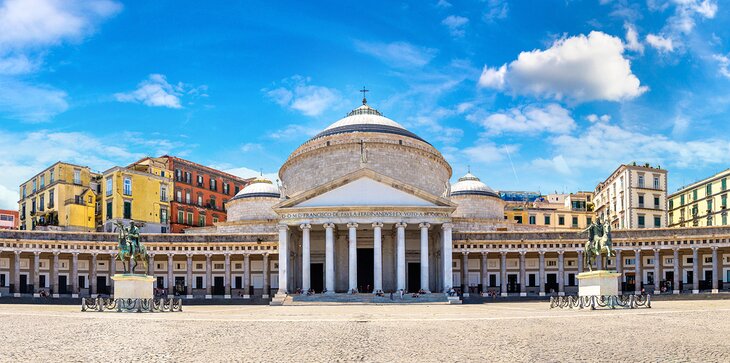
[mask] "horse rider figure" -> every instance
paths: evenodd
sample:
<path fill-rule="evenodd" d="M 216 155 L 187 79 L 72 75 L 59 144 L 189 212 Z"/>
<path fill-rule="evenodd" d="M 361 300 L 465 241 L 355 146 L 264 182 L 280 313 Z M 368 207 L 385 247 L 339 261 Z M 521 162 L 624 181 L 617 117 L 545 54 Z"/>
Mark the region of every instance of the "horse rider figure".
<path fill-rule="evenodd" d="M 583 232 L 589 231 L 589 236 L 585 246 L 585 253 L 586 257 L 585 264 L 592 272 L 592 266 L 598 256 L 600 256 L 603 250 L 605 249 L 608 257 L 615 256 L 612 246 L 612 242 L 610 232 L 610 223 L 607 219 L 604 221 L 602 216 L 598 216 L 597 220 L 589 225 Z"/>
<path fill-rule="evenodd" d="M 131 221 L 127 235 L 127 239 L 129 244 L 130 249 L 130 253 L 133 257 L 140 249 L 139 241 L 140 237 L 140 232 L 138 228 L 133 221 Z"/>

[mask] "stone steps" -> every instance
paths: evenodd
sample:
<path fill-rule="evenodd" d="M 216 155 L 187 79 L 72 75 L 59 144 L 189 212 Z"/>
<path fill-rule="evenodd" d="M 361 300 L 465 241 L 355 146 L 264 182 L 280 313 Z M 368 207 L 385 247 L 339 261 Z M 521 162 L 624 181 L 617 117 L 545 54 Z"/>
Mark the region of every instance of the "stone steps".
<path fill-rule="evenodd" d="M 372 294 L 341 294 L 317 294 L 308 296 L 304 295 L 290 295 L 283 301 L 282 305 L 310 305 L 333 304 L 446 304 L 450 303 L 445 294 L 436 293 L 420 295 L 419 297 L 413 297 L 409 294 L 404 295 L 402 299 L 395 294 L 392 301 L 387 293 L 383 298 Z"/>

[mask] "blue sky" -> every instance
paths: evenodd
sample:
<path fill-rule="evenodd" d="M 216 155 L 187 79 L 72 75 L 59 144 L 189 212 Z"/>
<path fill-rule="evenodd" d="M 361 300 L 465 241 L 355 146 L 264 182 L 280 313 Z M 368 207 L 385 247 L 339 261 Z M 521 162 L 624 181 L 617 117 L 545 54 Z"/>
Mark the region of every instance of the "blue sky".
<path fill-rule="evenodd" d="M 670 190 L 729 167 L 728 114 L 730 103 L 730 17 L 726 3 L 709 0 L 636 1 L 604 0 L 523 1 L 305 2 L 197 2 L 187 1 L 122 2 L 109 0 L 0 0 L 0 195 L 0 208 L 17 208 L 18 185 L 57 159 L 87 165 L 96 170 L 127 164 L 143 156 L 170 153 L 248 177 L 260 169 L 272 176 L 294 148 L 360 104 L 359 88 L 366 85 L 370 104 L 438 147 L 454 167 L 454 180 L 465 173 L 468 166 L 495 190 L 590 191 L 621 163 L 646 162 L 669 169 Z"/>

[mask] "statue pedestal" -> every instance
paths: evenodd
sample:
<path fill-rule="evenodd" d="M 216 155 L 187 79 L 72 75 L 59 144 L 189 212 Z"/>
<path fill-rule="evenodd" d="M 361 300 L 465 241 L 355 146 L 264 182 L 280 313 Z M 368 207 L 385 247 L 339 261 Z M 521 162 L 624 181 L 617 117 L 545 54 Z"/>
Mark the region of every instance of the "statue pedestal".
<path fill-rule="evenodd" d="M 150 299 L 154 298 L 154 283 L 155 279 L 153 276 L 129 274 L 116 274 L 110 278 L 114 281 L 114 286 L 113 295 L 115 299 Z"/>
<path fill-rule="evenodd" d="M 619 295 L 618 285 L 621 274 L 614 271 L 598 270 L 599 271 L 584 272 L 577 275 L 579 286 L 578 296 L 612 296 Z"/>

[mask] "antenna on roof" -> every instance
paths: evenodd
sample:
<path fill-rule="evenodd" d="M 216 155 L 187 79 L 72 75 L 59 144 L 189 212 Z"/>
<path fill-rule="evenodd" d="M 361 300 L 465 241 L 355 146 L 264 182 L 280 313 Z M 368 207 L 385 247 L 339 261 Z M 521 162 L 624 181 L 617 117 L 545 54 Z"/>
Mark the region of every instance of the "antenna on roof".
<path fill-rule="evenodd" d="M 366 105 L 367 103 L 366 96 L 366 92 L 368 92 L 370 91 L 366 89 L 364 85 L 362 89 L 362 90 L 358 91 L 361 92 L 363 94 L 363 98 L 362 101 L 363 105 Z"/>
<path fill-rule="evenodd" d="M 467 165 L 468 173 L 472 173 L 470 171 L 470 165 Z"/>

